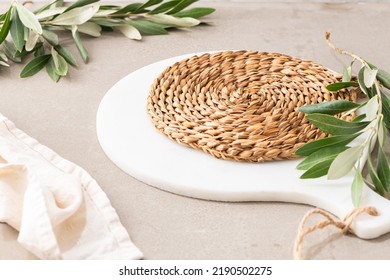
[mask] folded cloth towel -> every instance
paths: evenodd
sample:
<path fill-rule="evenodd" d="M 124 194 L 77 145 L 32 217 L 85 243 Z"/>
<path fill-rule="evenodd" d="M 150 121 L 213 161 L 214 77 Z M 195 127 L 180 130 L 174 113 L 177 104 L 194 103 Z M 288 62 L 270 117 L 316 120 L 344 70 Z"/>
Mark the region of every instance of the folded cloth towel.
<path fill-rule="evenodd" d="M 116 212 L 111 205 L 108 198 L 93 178 L 84 170 L 78 166 L 62 158 L 50 149 L 42 145 L 17 128 L 12 122 L 0 114 L 0 221 L 8 224 L 19 231 L 18 241 L 21 245 L 41 259 L 142 259 L 142 254 L 130 239 L 127 232 L 120 222 Z"/>

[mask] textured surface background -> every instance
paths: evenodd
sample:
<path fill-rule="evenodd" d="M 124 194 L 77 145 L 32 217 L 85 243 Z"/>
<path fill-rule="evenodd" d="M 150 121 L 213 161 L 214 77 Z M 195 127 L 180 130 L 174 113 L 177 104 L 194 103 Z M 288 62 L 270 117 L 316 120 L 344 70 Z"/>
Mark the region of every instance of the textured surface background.
<path fill-rule="evenodd" d="M 83 167 L 96 179 L 107 194 L 136 245 L 143 251 L 147 259 L 292 259 L 292 248 L 300 218 L 312 207 L 276 202 L 227 203 L 198 200 L 179 196 L 150 187 L 132 178 L 117 168 L 103 153 L 96 138 L 95 122 L 96 112 L 102 97 L 118 80 L 136 69 L 162 59 L 187 53 L 211 50 L 232 49 L 242 49 L 280 52 L 317 61 L 332 69 L 339 70 L 348 59 L 336 55 L 329 49 L 324 40 L 325 30 L 332 31 L 334 40 L 339 46 L 357 53 L 381 67 L 390 70 L 389 37 L 384 35 L 390 32 L 390 4 L 306 4 L 248 3 L 208 3 L 218 11 L 208 18 L 209 25 L 187 30 L 175 31 L 169 36 L 144 37 L 143 42 L 130 41 L 120 35 L 108 34 L 98 39 L 83 38 L 91 58 L 87 65 L 81 64 L 79 70 L 71 69 L 69 77 L 54 85 L 44 72 L 25 80 L 18 78 L 22 66 L 18 65 L 0 71 L 0 112 L 12 120 L 20 128 L 64 157 Z M 308 257 L 315 259 L 389 259 L 390 243 L 390 233 L 375 240 L 362 240 L 352 236 L 340 236 L 335 229 L 331 228 L 313 234 L 307 238 L 306 251 Z M 16 240 L 17 232 L 5 224 L 0 224 L 0 259 L 25 259 L 34 257 L 19 246 Z M 71 50 L 75 50 L 70 39 L 65 39 Z M 6 5 L 2 2 L 0 11 L 5 11 Z"/>

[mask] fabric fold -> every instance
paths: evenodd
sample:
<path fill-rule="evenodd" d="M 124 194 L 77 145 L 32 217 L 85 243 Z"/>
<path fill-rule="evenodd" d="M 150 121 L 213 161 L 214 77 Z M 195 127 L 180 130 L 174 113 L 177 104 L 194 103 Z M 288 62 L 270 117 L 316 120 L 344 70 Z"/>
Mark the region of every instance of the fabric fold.
<path fill-rule="evenodd" d="M 127 232 L 121 223 L 115 210 L 111 205 L 108 198 L 94 179 L 84 170 L 73 163 L 62 158 L 52 150 L 42 145 L 19 129 L 9 120 L 0 114 L 0 221 L 8 224 L 19 231 L 18 241 L 21 245 L 41 259 L 142 259 L 142 254 L 132 242 Z"/>

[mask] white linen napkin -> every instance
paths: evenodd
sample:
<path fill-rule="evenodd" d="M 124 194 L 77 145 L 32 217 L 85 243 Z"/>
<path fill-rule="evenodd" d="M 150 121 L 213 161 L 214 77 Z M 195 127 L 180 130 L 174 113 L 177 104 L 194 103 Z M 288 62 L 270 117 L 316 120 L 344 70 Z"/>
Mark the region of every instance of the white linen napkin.
<path fill-rule="evenodd" d="M 84 170 L 75 164 L 64 159 L 50 149 L 42 145 L 19 129 L 5 117 L 0 114 L 0 221 L 8 224 L 19 231 L 18 240 L 21 245 L 41 259 L 142 259 L 142 254 L 132 242 L 105 194 L 94 179 Z"/>

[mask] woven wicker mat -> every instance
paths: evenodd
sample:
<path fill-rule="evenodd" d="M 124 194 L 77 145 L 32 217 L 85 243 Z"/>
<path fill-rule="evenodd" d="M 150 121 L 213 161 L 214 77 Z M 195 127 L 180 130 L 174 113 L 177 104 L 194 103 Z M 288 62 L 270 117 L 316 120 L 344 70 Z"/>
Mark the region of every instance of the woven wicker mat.
<path fill-rule="evenodd" d="M 326 90 L 325 86 L 338 80 L 334 73 L 318 63 L 288 56 L 283 54 L 251 51 L 225 51 L 197 56 L 177 62 L 163 71 L 153 84 L 148 98 L 147 111 L 155 127 L 165 135 L 181 144 L 204 151 L 218 158 L 244 161 L 259 162 L 295 158 L 294 151 L 308 141 L 327 136 L 307 121 L 297 108 L 304 105 L 339 99 L 356 101 L 357 96 L 356 92 L 343 90 L 335 94 Z"/>

